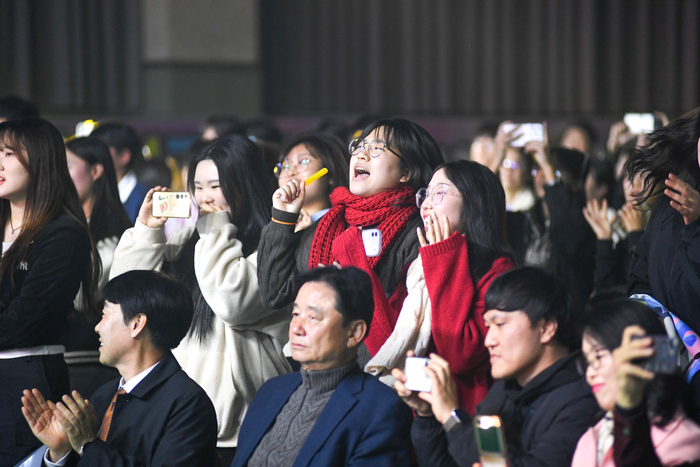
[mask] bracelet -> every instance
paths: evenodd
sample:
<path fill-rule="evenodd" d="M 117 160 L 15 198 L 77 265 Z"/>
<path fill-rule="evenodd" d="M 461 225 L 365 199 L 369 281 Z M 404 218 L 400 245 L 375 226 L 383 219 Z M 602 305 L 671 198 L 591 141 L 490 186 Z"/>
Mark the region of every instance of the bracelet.
<path fill-rule="evenodd" d="M 285 222 L 277 220 L 273 217 L 271 217 L 271 220 L 276 223 L 283 225 L 294 226 L 297 224 L 295 223 L 293 223 Z"/>

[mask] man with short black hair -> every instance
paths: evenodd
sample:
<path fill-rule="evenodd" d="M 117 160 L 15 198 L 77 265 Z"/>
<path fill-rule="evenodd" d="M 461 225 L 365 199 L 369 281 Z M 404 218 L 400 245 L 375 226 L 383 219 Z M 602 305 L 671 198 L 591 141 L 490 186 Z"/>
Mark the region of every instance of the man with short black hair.
<path fill-rule="evenodd" d="M 358 347 L 369 332 L 374 306 L 371 281 L 367 273 L 354 267 L 342 268 L 328 267 L 314 269 L 300 275 L 296 281 L 297 291 L 289 333 L 292 355 L 301 365 L 301 371 L 270 379 L 259 390 L 248 411 L 241 428 L 233 466 L 343 466 L 409 466 L 411 412 L 394 392 L 374 377 L 362 372 L 357 363 Z"/>
<path fill-rule="evenodd" d="M 506 272 L 493 281 L 486 294 L 484 320 L 488 331 L 484 342 L 489 351 L 492 375 L 497 381 L 475 411 L 477 415 L 496 415 L 501 418 L 508 454 L 508 465 L 512 467 L 537 466 L 562 466 L 570 464 L 578 440 L 594 421 L 599 409 L 588 385 L 577 369 L 575 361 L 580 351 L 571 352 L 581 345 L 573 330 L 574 312 L 572 300 L 562 281 L 540 269 L 527 267 Z M 404 385 L 406 378 L 402 371 L 394 370 L 397 391 L 418 414 L 412 425 L 412 438 L 421 466 L 472 466 L 479 458 L 471 414 L 459 408 L 455 386 L 448 363 L 433 353 L 426 369 L 434 387 L 430 393 L 411 393 Z"/>
<path fill-rule="evenodd" d="M 215 464 L 217 423 L 214 408 L 205 391 L 186 375 L 170 352 L 188 332 L 193 312 L 191 295 L 184 286 L 155 271 L 131 271 L 112 279 L 104 289 L 105 304 L 102 318 L 95 328 L 100 337 L 100 362 L 118 369 L 123 378 L 106 384 L 96 391 L 88 403 L 76 390 L 56 404 L 45 401 L 38 390 L 24 390 L 22 410 L 34 434 L 48 447 L 44 459 L 46 466 L 67 465 L 91 466 L 98 465 L 160 465 L 209 467 Z"/>

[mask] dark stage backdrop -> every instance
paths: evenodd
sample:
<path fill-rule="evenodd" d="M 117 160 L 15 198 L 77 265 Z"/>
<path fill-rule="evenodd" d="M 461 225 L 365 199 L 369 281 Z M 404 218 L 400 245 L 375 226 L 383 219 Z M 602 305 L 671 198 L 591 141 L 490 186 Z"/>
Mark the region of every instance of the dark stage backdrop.
<path fill-rule="evenodd" d="M 139 0 L 0 0 L 0 90 L 0 94 L 11 93 L 30 99 L 42 109 L 56 112 L 95 111 L 114 113 L 131 113 L 139 110 L 139 81 L 141 61 L 139 42 Z"/>
<path fill-rule="evenodd" d="M 692 0 L 261 0 L 262 63 L 264 68 L 266 112 L 273 114 L 344 112 L 441 115 L 608 114 L 630 111 L 664 110 L 672 117 L 700 105 L 700 1 Z"/>

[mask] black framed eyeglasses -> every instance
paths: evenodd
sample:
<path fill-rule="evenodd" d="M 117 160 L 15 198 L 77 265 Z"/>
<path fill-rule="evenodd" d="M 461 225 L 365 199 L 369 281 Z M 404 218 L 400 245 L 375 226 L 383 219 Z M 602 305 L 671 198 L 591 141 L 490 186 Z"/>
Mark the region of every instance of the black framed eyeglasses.
<path fill-rule="evenodd" d="M 355 156 L 357 155 L 366 148 L 370 157 L 375 158 L 379 157 L 384 151 L 386 149 L 390 151 L 405 163 L 405 161 L 402 156 L 388 146 L 384 140 L 376 139 L 368 143 L 367 141 L 360 138 L 356 138 L 349 144 L 349 151 L 351 155 Z"/>

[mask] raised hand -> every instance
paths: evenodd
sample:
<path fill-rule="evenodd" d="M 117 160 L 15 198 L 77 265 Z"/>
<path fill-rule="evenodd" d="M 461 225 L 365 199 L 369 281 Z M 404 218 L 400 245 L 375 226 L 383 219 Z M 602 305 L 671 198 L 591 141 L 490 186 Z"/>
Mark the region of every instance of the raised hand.
<path fill-rule="evenodd" d="M 33 389 L 32 391 L 24 390 L 22 400 L 23 407 L 21 409 L 23 414 L 35 436 L 45 445 L 50 449 L 49 455 L 52 461 L 57 461 L 66 455 L 71 450 L 71 445 L 67 434 L 55 413 L 57 407 L 50 401 L 46 401 L 39 390 Z"/>
<path fill-rule="evenodd" d="M 608 207 L 607 202 L 604 198 L 600 206 L 597 200 L 590 200 L 583 209 L 583 214 L 586 220 L 596 235 L 599 240 L 610 240 L 612 237 L 612 224 L 615 220 L 609 220 L 607 214 Z"/>
<path fill-rule="evenodd" d="M 432 389 L 430 393 L 424 392 L 419 392 L 418 397 L 430 404 L 434 415 L 439 423 L 444 424 L 450 417 L 452 411 L 456 410 L 459 406 L 459 402 L 456 385 L 448 362 L 436 354 L 430 354 L 430 361 L 426 367 L 426 372 L 430 378 L 432 383 Z"/>
<path fill-rule="evenodd" d="M 97 435 L 99 427 L 99 421 L 96 412 L 87 399 L 83 399 L 81 395 L 76 391 L 72 391 L 72 397 L 69 395 L 63 395 L 62 402 L 56 403 L 56 416 L 63 427 L 68 437 L 70 444 L 75 451 L 79 451 L 84 444 L 95 439 Z"/>
<path fill-rule="evenodd" d="M 158 186 L 148 191 L 146 195 L 138 214 L 138 220 L 145 225 L 152 228 L 159 228 L 163 226 L 168 219 L 167 217 L 163 217 L 157 218 L 152 215 L 153 203 L 153 192 L 164 192 L 171 191 L 167 188 Z"/>
<path fill-rule="evenodd" d="M 417 229 L 417 233 L 419 242 L 422 248 L 445 240 L 451 236 L 453 232 L 449 220 L 446 216 L 441 216 L 441 220 L 433 211 L 424 219 L 425 237 L 419 226 Z"/>
<path fill-rule="evenodd" d="M 292 179 L 286 184 L 275 191 L 272 198 L 273 207 L 279 210 L 296 214 L 300 213 L 304 203 L 305 193 L 305 185 L 303 181 L 299 181 Z"/>
<path fill-rule="evenodd" d="M 665 195 L 671 198 L 671 206 L 679 212 L 683 216 L 685 225 L 693 223 L 700 217 L 700 193 L 691 186 L 673 174 L 669 174 L 669 178 L 664 182 L 667 187 L 664 191 Z"/>
<path fill-rule="evenodd" d="M 622 221 L 625 231 L 629 233 L 637 231 L 642 231 L 645 229 L 648 222 L 648 217 L 643 207 L 641 206 L 635 206 L 633 202 L 628 202 L 618 211 L 618 215 Z"/>
<path fill-rule="evenodd" d="M 613 351 L 613 357 L 618 385 L 618 395 L 616 399 L 616 404 L 625 409 L 631 409 L 637 407 L 643 401 L 645 387 L 654 377 L 654 373 L 648 371 L 633 363 L 636 360 L 653 356 L 653 340 L 649 337 L 645 337 L 645 332 L 640 326 L 628 326 L 624 331 L 621 345 Z M 640 338 L 634 339 L 635 336 Z"/>

